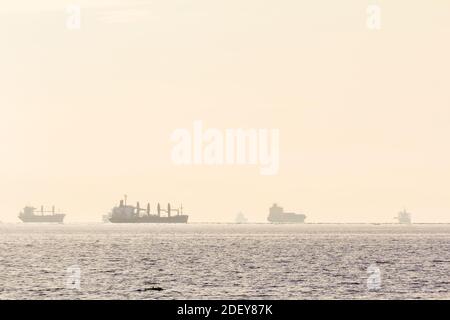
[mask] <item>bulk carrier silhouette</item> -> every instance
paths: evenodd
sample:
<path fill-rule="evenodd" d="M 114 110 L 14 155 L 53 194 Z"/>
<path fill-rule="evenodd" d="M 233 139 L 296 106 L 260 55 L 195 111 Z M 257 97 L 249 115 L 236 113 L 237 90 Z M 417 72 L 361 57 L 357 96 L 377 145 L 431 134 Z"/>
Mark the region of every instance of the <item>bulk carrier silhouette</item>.
<path fill-rule="evenodd" d="M 171 208 L 170 203 L 167 205 L 167 209 L 162 209 L 158 202 L 157 209 L 157 214 L 151 214 L 150 209 L 150 203 L 148 203 L 146 208 L 141 208 L 139 202 L 137 202 L 136 206 L 127 205 L 125 196 L 125 200 L 121 200 L 119 206 L 114 207 L 109 215 L 109 221 L 112 223 L 187 223 L 188 219 L 188 215 L 183 214 L 182 210 L 184 210 L 182 206 L 178 209 Z M 175 212 L 175 214 L 171 213 Z"/>
<path fill-rule="evenodd" d="M 37 208 L 27 206 L 23 210 L 19 215 L 19 219 L 26 223 L 32 222 L 34 223 L 38 222 L 53 223 L 63 223 L 64 218 L 65 214 L 55 212 L 55 207 L 53 206 L 51 211 L 45 211 L 43 205 L 37 215 L 35 212 Z M 49 212 L 51 214 L 45 214 Z"/>

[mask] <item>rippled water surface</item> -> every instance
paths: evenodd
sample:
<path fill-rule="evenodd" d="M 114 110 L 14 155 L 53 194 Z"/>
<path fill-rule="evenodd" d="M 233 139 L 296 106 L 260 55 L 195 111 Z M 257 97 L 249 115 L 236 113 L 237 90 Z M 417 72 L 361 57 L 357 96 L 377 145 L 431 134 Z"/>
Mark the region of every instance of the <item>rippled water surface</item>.
<path fill-rule="evenodd" d="M 245 225 L 221 224 L 152 225 L 79 224 L 50 225 L 0 224 L 0 299 L 240 299 L 358 299 L 363 298 L 386 299 L 450 299 L 450 225 L 286 225 L 251 224 Z M 373 291 L 373 276 L 380 289 Z M 81 273 L 78 282 L 77 269 Z"/>

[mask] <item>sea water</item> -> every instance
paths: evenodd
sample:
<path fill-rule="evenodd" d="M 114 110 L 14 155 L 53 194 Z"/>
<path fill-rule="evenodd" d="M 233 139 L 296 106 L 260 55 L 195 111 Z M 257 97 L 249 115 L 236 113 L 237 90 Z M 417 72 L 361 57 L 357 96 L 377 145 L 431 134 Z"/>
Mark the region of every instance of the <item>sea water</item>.
<path fill-rule="evenodd" d="M 305 224 L 301 225 L 233 224 L 98 224 L 0 224 L 0 299 L 368 299 L 450 299 L 450 224 L 383 225 L 367 224 Z"/>

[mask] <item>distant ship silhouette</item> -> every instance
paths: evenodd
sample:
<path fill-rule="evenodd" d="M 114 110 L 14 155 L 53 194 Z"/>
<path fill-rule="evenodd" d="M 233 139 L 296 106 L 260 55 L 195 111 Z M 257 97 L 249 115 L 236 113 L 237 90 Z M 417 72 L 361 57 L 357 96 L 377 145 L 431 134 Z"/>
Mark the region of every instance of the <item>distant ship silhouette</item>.
<path fill-rule="evenodd" d="M 111 212 L 109 216 L 109 221 L 113 223 L 187 223 L 188 219 L 188 215 L 183 214 L 183 209 L 182 205 L 179 209 L 172 209 L 169 202 L 166 210 L 161 208 L 158 202 L 157 209 L 157 214 L 150 214 L 150 205 L 148 202 L 146 209 L 141 209 L 138 201 L 136 206 L 127 205 L 126 201 L 127 197 L 125 195 L 125 199 L 120 201 L 119 206 L 114 207 Z M 167 213 L 162 217 L 161 212 Z M 176 215 L 172 215 L 172 212 L 176 212 Z M 145 213 L 141 214 L 142 210 Z"/>
<path fill-rule="evenodd" d="M 19 219 L 23 221 L 25 223 L 31 222 L 35 223 L 35 222 L 58 223 L 63 223 L 64 218 L 65 214 L 55 212 L 55 207 L 53 206 L 51 211 L 45 211 L 43 206 L 41 206 L 41 210 L 38 212 L 41 214 L 35 214 L 35 212 L 36 208 L 28 206 L 23 209 L 23 210 L 19 215 Z M 49 214 L 44 214 L 46 213 L 51 213 Z"/>
<path fill-rule="evenodd" d="M 241 224 L 243 223 L 247 223 L 248 221 L 248 220 L 244 215 L 242 212 L 239 212 L 236 217 L 235 219 L 235 223 Z"/>
<path fill-rule="evenodd" d="M 276 223 L 304 223 L 305 218 L 306 220 L 306 215 L 287 212 L 284 212 L 283 208 L 279 206 L 276 203 L 272 205 L 272 206 L 269 210 L 269 215 L 267 219 L 269 222 Z"/>
<path fill-rule="evenodd" d="M 397 217 L 394 218 L 397 219 L 400 224 L 410 224 L 412 223 L 411 214 L 406 211 L 406 209 L 404 209 L 404 210 L 398 213 Z"/>

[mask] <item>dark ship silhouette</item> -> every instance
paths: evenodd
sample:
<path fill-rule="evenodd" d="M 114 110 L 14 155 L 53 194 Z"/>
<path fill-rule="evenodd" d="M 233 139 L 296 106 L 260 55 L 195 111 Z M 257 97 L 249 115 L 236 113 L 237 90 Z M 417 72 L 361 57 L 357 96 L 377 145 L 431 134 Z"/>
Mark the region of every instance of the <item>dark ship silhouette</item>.
<path fill-rule="evenodd" d="M 276 203 L 269 209 L 269 215 L 267 219 L 269 222 L 276 223 L 304 223 L 304 221 L 306 217 L 306 215 L 287 212 L 284 212 L 283 208 L 278 206 Z"/>
<path fill-rule="evenodd" d="M 138 201 L 136 206 L 127 205 L 125 196 L 125 200 L 121 200 L 119 206 L 114 207 L 109 215 L 109 221 L 113 223 L 187 223 L 188 219 L 188 215 L 183 214 L 183 209 L 182 205 L 179 209 L 172 209 L 169 202 L 166 209 L 161 209 L 159 202 L 157 208 L 157 214 L 150 214 L 150 205 L 148 202 L 146 209 L 141 208 Z M 176 214 L 172 216 L 172 212 L 176 212 Z M 161 215 L 161 212 L 165 213 L 165 215 Z"/>
<path fill-rule="evenodd" d="M 41 210 L 38 212 L 41 214 L 35 214 L 35 212 L 36 208 L 27 206 L 23 210 L 19 215 L 19 219 L 26 223 L 31 222 L 35 222 L 58 223 L 63 223 L 64 218 L 65 214 L 55 212 L 55 207 L 53 206 L 51 211 L 45 211 L 43 206 L 41 206 Z M 44 214 L 46 213 L 52 213 L 50 214 Z"/>

